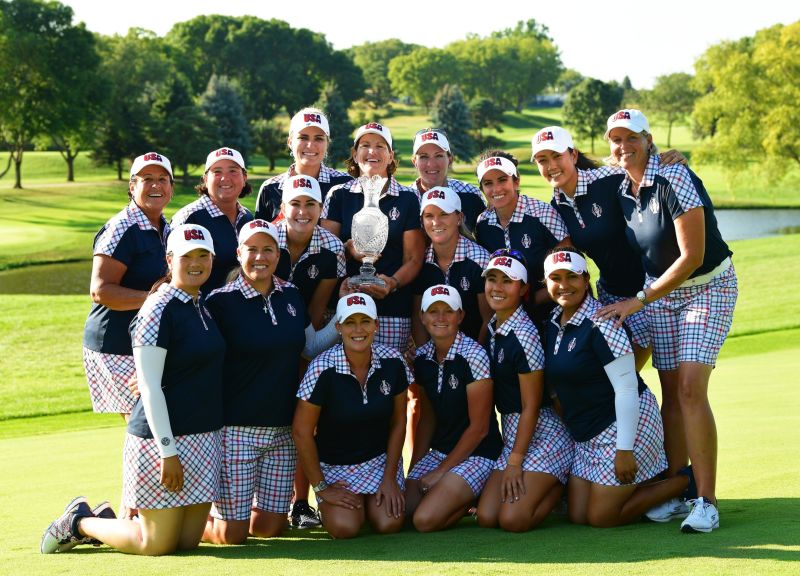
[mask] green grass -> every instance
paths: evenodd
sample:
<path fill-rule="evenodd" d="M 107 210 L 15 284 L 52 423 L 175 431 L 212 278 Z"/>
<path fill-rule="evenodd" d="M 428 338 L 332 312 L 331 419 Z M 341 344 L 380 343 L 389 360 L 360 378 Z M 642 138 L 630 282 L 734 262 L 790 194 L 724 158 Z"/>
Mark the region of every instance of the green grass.
<path fill-rule="evenodd" d="M 725 358 L 713 375 L 710 393 L 717 417 L 720 439 L 719 488 L 722 528 L 711 535 L 689 536 L 678 533 L 678 524 L 638 524 L 611 530 L 599 530 L 569 525 L 563 517 L 550 518 L 539 531 L 518 535 L 477 528 L 469 519 L 453 530 L 427 536 L 409 532 L 393 536 L 376 536 L 366 533 L 352 541 L 333 542 L 320 531 L 292 532 L 276 540 L 252 539 L 250 545 L 225 547 L 202 546 L 198 551 L 166 558 L 148 559 L 125 556 L 106 549 L 81 548 L 63 556 L 39 556 L 37 543 L 44 528 L 70 498 L 81 493 L 95 503 L 105 498 L 116 504 L 120 496 L 120 452 L 124 427 L 109 419 L 110 427 L 0 440 L 5 473 L 0 481 L 0 522 L 6 527 L 0 561 L 6 574 L 237 574 L 244 573 L 287 574 L 402 574 L 408 576 L 428 574 L 650 574 L 659 575 L 675 573 L 691 575 L 794 574 L 800 558 L 800 462 L 792 455 L 800 440 L 800 431 L 795 424 L 800 405 L 800 390 L 796 385 L 796 355 L 791 349 Z M 97 415 L 84 415 L 83 419 L 98 419 Z"/>

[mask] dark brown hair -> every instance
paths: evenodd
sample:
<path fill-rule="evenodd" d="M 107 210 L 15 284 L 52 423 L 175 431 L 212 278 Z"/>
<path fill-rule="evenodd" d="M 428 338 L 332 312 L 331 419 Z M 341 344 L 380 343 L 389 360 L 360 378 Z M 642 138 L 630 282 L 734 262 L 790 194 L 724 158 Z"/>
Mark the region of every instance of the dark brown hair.
<path fill-rule="evenodd" d="M 198 196 L 208 195 L 208 189 L 205 181 L 201 179 L 201 182 L 193 188 L 198 192 Z M 243 198 L 249 195 L 254 191 L 248 179 L 245 184 L 240 194 L 239 193 L 239 198 Z M 242 168 L 242 172 L 246 177 L 247 173 L 246 169 Z"/>

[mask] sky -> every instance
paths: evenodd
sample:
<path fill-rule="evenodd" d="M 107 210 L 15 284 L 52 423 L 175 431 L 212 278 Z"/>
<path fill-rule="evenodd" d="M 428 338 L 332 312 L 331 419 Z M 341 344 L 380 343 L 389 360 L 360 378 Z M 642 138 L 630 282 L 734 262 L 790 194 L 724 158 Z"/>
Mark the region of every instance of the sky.
<path fill-rule="evenodd" d="M 142 27 L 164 36 L 175 23 L 201 15 L 221 14 L 237 16 L 250 15 L 265 19 L 278 18 L 297 28 L 306 28 L 323 34 L 336 49 L 392 38 L 429 47 L 442 47 L 471 33 L 482 36 L 514 26 L 518 21 L 532 19 L 547 26 L 566 67 L 575 69 L 583 75 L 607 81 L 629 77 L 636 88 L 651 88 L 656 76 L 678 72 L 693 73 L 693 63 L 710 46 L 725 40 L 735 40 L 776 24 L 789 24 L 800 19 L 800 7 L 791 0 L 771 0 L 714 2 L 703 0 L 676 0 L 618 3 L 582 0 L 541 1 L 533 0 L 510 0 L 493 2 L 394 0 L 379 2 L 350 2 L 339 0 L 305 0 L 299 3 L 271 0 L 189 0 L 60 0 L 74 9 L 74 22 L 84 22 L 89 30 L 105 34 L 125 34 L 129 27 Z"/>

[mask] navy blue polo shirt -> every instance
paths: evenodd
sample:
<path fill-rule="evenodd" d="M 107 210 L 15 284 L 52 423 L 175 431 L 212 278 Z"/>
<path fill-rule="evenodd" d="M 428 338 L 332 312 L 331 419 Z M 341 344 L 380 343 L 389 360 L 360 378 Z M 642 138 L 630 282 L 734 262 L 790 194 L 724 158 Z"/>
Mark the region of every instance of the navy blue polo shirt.
<path fill-rule="evenodd" d="M 304 302 L 297 288 L 273 275 L 274 288 L 266 298 L 243 279 L 241 275 L 232 282 L 211 293 L 205 302 L 227 343 L 223 378 L 225 426 L 252 426 L 267 427 L 290 426 L 293 417 L 299 380 L 301 354 L 305 345 L 305 329 L 309 323 Z"/>
<path fill-rule="evenodd" d="M 447 178 L 445 185 L 457 193 L 461 202 L 461 211 L 465 224 L 470 231 L 474 231 L 478 217 L 486 210 L 486 204 L 482 192 L 478 187 L 460 180 Z M 413 187 L 416 189 L 419 196 L 424 192 L 420 184 L 421 179 L 417 178 Z"/>
<path fill-rule="evenodd" d="M 318 225 L 315 229 L 309 244 L 298 260 L 292 265 L 291 258 L 287 245 L 287 220 L 281 220 L 277 224 L 279 240 L 280 256 L 275 275 L 295 285 L 299 290 L 306 305 L 310 303 L 312 297 L 321 280 L 343 278 L 346 274 L 346 267 L 343 243 L 332 233 Z"/>
<path fill-rule="evenodd" d="M 521 413 L 522 409 L 519 381 L 519 374 L 526 374 L 544 368 L 544 356 L 537 329 L 521 305 L 500 327 L 496 326 L 496 316 L 492 318 L 489 324 L 490 343 L 489 348 L 491 371 L 494 382 L 495 405 L 501 414 Z M 548 394 L 543 393 L 541 407 L 551 406 L 552 402 Z"/>
<path fill-rule="evenodd" d="M 423 387 L 435 413 L 436 424 L 431 443 L 431 448 L 448 455 L 456 445 L 469 425 L 468 386 L 477 381 L 491 378 L 490 362 L 485 350 L 476 342 L 459 331 L 442 364 L 437 361 L 435 347 L 431 340 L 418 349 L 414 363 L 414 371 L 417 383 Z M 488 434 L 472 452 L 471 456 L 478 456 L 495 460 L 499 457 L 503 444 L 498 425 L 495 411 L 491 409 Z"/>
<path fill-rule="evenodd" d="M 562 407 L 562 416 L 573 438 L 579 442 L 590 440 L 616 421 L 615 391 L 603 367 L 621 356 L 633 353 L 628 335 L 624 328 L 615 328 L 613 321 L 593 322 L 593 316 L 602 305 L 588 294 L 580 307 L 564 326 L 560 326 L 561 307 L 556 308 L 551 319 L 547 324 L 545 374 L 546 386 L 555 391 Z M 640 395 L 646 388 L 638 373 Z"/>
<path fill-rule="evenodd" d="M 626 234 L 629 242 L 641 255 L 647 276 L 659 278 L 679 257 L 680 253 L 674 224 L 674 220 L 693 208 L 703 207 L 705 226 L 705 253 L 703 263 L 689 278 L 702 275 L 719 266 L 732 252 L 722 238 L 718 228 L 712 202 L 701 180 L 683 165 L 661 166 L 659 156 L 654 154 L 649 159 L 637 198 L 630 193 L 630 180 L 626 177 L 619 187 L 620 201 L 627 224 Z"/>
<path fill-rule="evenodd" d="M 228 275 L 238 264 L 236 253 L 238 245 L 238 233 L 242 226 L 254 218 L 249 210 L 239 205 L 235 224 L 231 224 L 230 220 L 213 202 L 209 196 L 204 194 L 197 200 L 184 207 L 173 216 L 171 223 L 173 228 L 179 225 L 187 223 L 204 226 L 211 234 L 214 243 L 215 255 L 210 277 L 201 288 L 202 294 L 207 294 L 225 284 Z"/>
<path fill-rule="evenodd" d="M 540 287 L 544 276 L 543 266 L 544 258 L 548 251 L 569 235 L 567 228 L 557 211 L 551 206 L 539 200 L 524 195 L 520 195 L 511 218 L 506 228 L 502 227 L 494 209 L 490 208 L 479 217 L 475 232 L 477 242 L 490 253 L 502 248 L 516 249 L 526 257 L 529 283 L 534 288 Z"/>
<path fill-rule="evenodd" d="M 419 201 L 415 190 L 401 185 L 392 176 L 388 190 L 379 200 L 379 209 L 388 216 L 389 230 L 387 243 L 380 257 L 375 264 L 376 273 L 391 276 L 403 265 L 403 237 L 405 232 L 421 229 Z M 364 197 L 357 179 L 345 184 L 332 188 L 325 202 L 321 217 L 341 224 L 340 240 L 347 242 L 352 236 L 352 220 L 354 215 L 364 207 Z M 409 284 L 375 303 L 379 316 L 410 318 L 412 305 L 412 290 Z M 347 263 L 347 276 L 351 277 L 358 274 L 362 263 L 350 259 Z"/>
<path fill-rule="evenodd" d="M 203 433 L 218 430 L 223 426 L 223 406 L 222 379 L 225 354 L 225 342 L 213 319 L 200 301 L 195 302 L 189 294 L 168 284 L 162 284 L 154 294 L 148 297 L 129 328 L 133 346 L 156 346 L 167 350 L 161 385 L 166 401 L 173 436 Z M 141 438 L 153 438 L 140 397 L 134 406 L 128 425 L 128 433 Z"/>
<path fill-rule="evenodd" d="M 127 266 L 119 285 L 134 290 L 149 291 L 155 282 L 167 274 L 165 243 L 171 229 L 162 215 L 161 222 L 163 233 L 153 226 L 138 206 L 132 200 L 127 206 L 107 222 L 94 237 L 93 254 L 109 256 Z M 136 310 L 114 311 L 99 303 L 93 303 L 85 324 L 83 344 L 88 349 L 106 354 L 131 355 L 132 351 L 128 327 L 136 314 Z"/>
<path fill-rule="evenodd" d="M 264 181 L 260 187 L 256 203 L 255 217 L 272 222 L 280 215 L 283 189 L 283 184 L 287 178 L 297 175 L 294 164 L 292 164 L 287 171 Z M 318 177 L 323 203 L 331 187 L 353 180 L 350 175 L 326 166 L 322 163 Z"/>
<path fill-rule="evenodd" d="M 320 461 L 327 464 L 340 465 L 359 464 L 379 456 L 387 451 L 391 420 L 393 415 L 395 397 L 400 394 L 404 395 L 413 377 L 399 352 L 386 346 L 373 343 L 371 365 L 364 389 L 351 371 L 342 345 L 338 344 L 315 358 L 311 363 L 301 383 L 297 396 L 321 408 L 315 439 Z"/>
<path fill-rule="evenodd" d="M 638 254 L 628 243 L 626 237 L 626 223 L 618 198 L 618 188 L 625 175 L 620 169 L 602 167 L 594 170 L 578 170 L 577 188 L 573 200 L 559 189 L 555 189 L 551 203 L 565 223 L 574 246 L 588 255 L 598 267 L 600 274 L 598 282 L 609 293 L 616 296 L 633 296 L 644 287 L 644 269 Z"/>
<path fill-rule="evenodd" d="M 436 257 L 433 247 L 429 246 L 426 251 L 425 260 L 419 275 L 413 284 L 413 293 L 418 296 L 422 295 L 428 287 L 438 284 L 445 284 L 455 287 L 460 294 L 465 315 L 460 327 L 461 331 L 472 339 L 477 339 L 482 325 L 482 319 L 478 305 L 479 298 L 484 298 L 484 281 L 482 273 L 489 260 L 489 254 L 484 248 L 460 235 L 453 260 L 447 270 L 443 271 L 436 262 Z"/>

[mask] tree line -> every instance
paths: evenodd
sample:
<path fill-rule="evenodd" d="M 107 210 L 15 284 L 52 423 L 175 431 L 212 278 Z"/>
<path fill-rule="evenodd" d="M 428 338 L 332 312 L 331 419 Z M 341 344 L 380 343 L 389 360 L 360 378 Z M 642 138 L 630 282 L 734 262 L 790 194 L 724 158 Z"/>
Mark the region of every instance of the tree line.
<path fill-rule="evenodd" d="M 556 45 L 547 28 L 531 19 L 484 37 L 472 35 L 441 48 L 429 48 L 390 39 L 336 51 L 321 33 L 290 27 L 286 22 L 253 17 L 201 16 L 177 24 L 162 38 L 144 29 L 130 29 L 126 35 L 105 36 L 88 31 L 83 23 L 75 24 L 71 8 L 51 0 L 0 0 L 0 139 L 9 156 L 0 178 L 14 167 L 15 187 L 21 187 L 21 166 L 26 149 L 57 149 L 67 163 L 67 180 L 74 180 L 74 160 L 80 151 L 89 151 L 97 164 L 114 166 L 121 179 L 131 158 L 151 148 L 165 152 L 188 184 L 189 168 L 221 142 L 241 150 L 245 157 L 261 152 L 273 171 L 276 160 L 286 155 L 286 131 L 278 119 L 314 102 L 327 112 L 335 138 L 328 153 L 333 164 L 347 157 L 352 126 L 349 110 L 358 99 L 376 110 L 402 98 L 425 108 L 436 125 L 449 131 L 455 156 L 468 161 L 482 148 L 502 144 L 497 138 L 506 111 L 520 111 L 544 91 L 565 94 L 564 122 L 577 136 L 594 141 L 603 134 L 607 116 L 622 106 L 637 106 L 668 124 L 668 147 L 673 124 L 691 119 L 695 135 L 703 139 L 699 156 L 737 170 L 744 158 L 765 157 L 774 168 L 800 163 L 800 147 L 797 94 L 800 83 L 800 23 L 761 30 L 753 37 L 711 46 L 696 62 L 696 76 L 680 73 L 658 77 L 652 90 L 636 90 L 626 77 L 622 82 L 603 82 L 564 68 Z"/>

